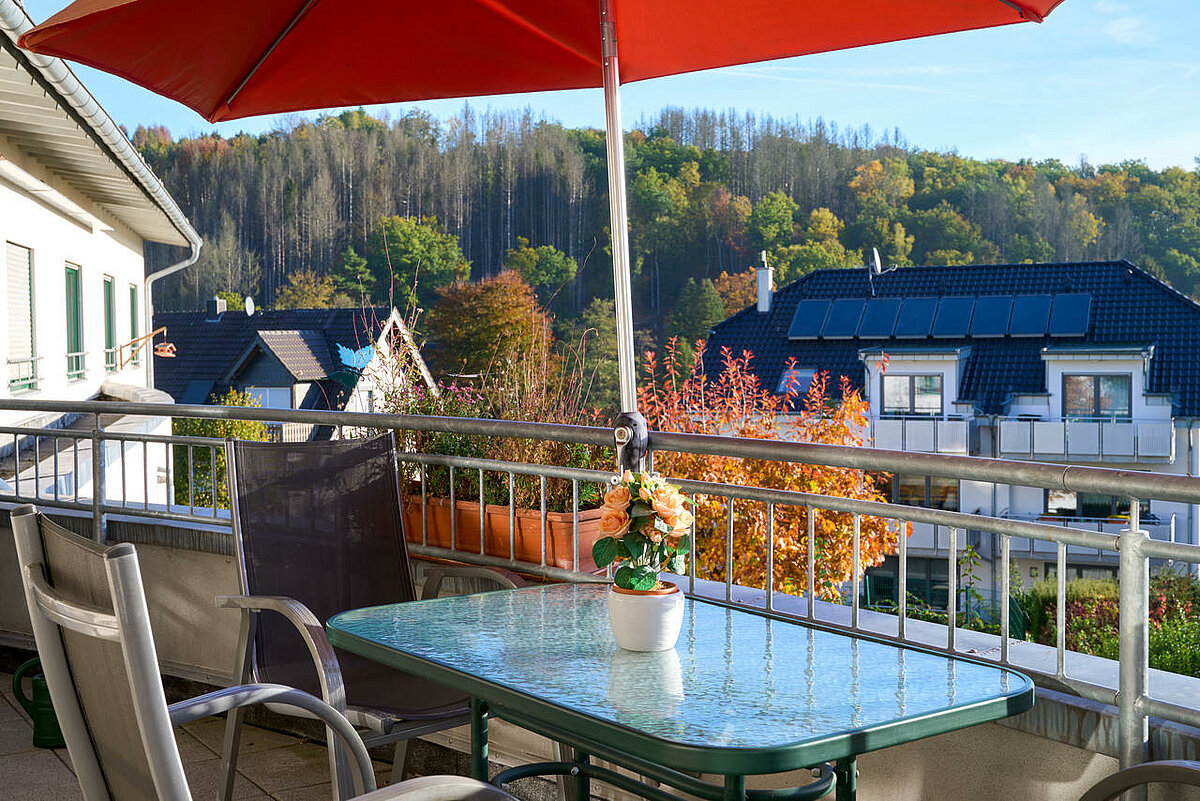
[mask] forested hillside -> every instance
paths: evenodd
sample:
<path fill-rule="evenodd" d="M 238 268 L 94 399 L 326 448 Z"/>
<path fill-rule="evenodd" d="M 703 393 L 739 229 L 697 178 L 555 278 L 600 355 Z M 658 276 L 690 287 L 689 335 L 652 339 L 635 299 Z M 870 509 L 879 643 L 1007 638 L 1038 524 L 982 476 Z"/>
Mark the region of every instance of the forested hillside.
<path fill-rule="evenodd" d="M 818 267 L 860 266 L 871 247 L 878 247 L 886 264 L 948 264 L 1126 258 L 1155 273 L 1186 294 L 1200 296 L 1200 174 L 1177 167 L 1156 172 L 1135 159 L 1118 165 L 983 161 L 911 148 L 896 133 L 880 137 L 823 124 L 701 111 L 669 110 L 626 136 L 637 324 L 655 337 L 669 332 L 680 293 L 712 296 L 706 280 L 746 270 L 767 249 L 780 285 Z M 562 318 L 580 314 L 594 296 L 611 296 L 603 133 L 569 128 L 521 114 L 478 115 L 468 110 L 446 122 L 417 114 L 381 121 L 359 111 L 321 118 L 262 136 L 203 137 L 173 141 L 162 128 L 139 128 L 132 139 L 207 241 L 200 264 L 162 283 L 160 308 L 195 308 L 219 290 L 247 294 L 269 306 L 301 271 L 315 282 L 330 277 L 342 300 L 412 298 L 427 304 L 438 283 L 496 275 L 514 254 L 573 259 L 579 269 L 550 273 L 537 295 Z"/>

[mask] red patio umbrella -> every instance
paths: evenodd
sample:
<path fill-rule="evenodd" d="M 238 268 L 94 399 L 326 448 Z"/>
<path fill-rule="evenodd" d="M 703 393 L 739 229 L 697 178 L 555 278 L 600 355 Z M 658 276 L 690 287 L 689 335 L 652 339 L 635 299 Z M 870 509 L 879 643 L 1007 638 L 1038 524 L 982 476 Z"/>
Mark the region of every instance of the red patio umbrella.
<path fill-rule="evenodd" d="M 618 84 L 655 77 L 971 29 L 1042 20 L 1063 0 L 579 0 L 206 0 L 202 4 L 170 0 L 79 0 L 20 37 L 21 47 L 86 64 L 122 77 L 182 103 L 214 122 L 261 114 L 343 106 L 544 90 L 605 87 L 605 96 L 622 410 L 636 411 L 623 161 Z"/>

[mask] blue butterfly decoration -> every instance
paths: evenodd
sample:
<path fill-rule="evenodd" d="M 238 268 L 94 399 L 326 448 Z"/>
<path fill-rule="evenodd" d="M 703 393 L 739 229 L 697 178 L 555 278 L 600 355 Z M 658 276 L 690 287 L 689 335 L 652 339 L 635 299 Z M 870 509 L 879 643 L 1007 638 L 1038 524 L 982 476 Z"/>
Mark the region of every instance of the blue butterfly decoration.
<path fill-rule="evenodd" d="M 360 371 L 364 369 L 374 356 L 375 350 L 375 345 L 368 345 L 358 350 L 352 350 L 340 344 L 337 345 L 339 358 L 343 365 L 352 369 Z"/>

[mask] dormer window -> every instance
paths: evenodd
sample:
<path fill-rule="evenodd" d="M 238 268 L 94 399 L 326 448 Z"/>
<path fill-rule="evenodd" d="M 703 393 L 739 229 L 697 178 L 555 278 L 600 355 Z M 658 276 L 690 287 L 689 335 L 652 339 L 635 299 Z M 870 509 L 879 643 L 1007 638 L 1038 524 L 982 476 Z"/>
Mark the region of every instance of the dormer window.
<path fill-rule="evenodd" d="M 899 375 L 886 373 L 881 377 L 882 391 L 882 414 L 887 415 L 923 415 L 928 416 L 941 415 L 943 408 L 943 378 L 941 374 L 921 374 Z"/>
<path fill-rule="evenodd" d="M 1130 420 L 1132 416 L 1132 382 L 1130 374 L 1105 374 L 1097 375 L 1075 374 L 1063 374 L 1063 417 L 1070 419 Z"/>
<path fill-rule="evenodd" d="M 811 368 L 786 368 L 782 374 L 775 393 L 783 395 L 803 396 L 807 394 L 812 384 L 817 371 Z"/>

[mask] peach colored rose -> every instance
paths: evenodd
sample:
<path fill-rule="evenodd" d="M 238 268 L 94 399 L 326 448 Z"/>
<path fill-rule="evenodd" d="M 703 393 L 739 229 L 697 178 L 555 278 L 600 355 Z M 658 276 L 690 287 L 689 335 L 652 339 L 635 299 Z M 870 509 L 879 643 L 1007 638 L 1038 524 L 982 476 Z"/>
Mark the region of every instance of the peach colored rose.
<path fill-rule="evenodd" d="M 668 518 L 664 517 L 664 522 L 671 528 L 673 533 L 680 534 L 686 533 L 694 519 L 693 513 L 685 509 L 673 517 Z"/>
<path fill-rule="evenodd" d="M 665 486 L 654 491 L 650 499 L 654 511 L 666 522 L 677 517 L 686 510 L 684 499 L 675 487 Z"/>
<path fill-rule="evenodd" d="M 599 521 L 599 530 L 602 536 L 621 537 L 628 531 L 631 521 L 630 516 L 624 511 L 605 506 Z"/>
<path fill-rule="evenodd" d="M 617 486 L 608 491 L 605 496 L 604 505 L 610 508 L 623 511 L 627 509 L 631 500 L 631 493 L 628 487 L 622 486 Z"/>
<path fill-rule="evenodd" d="M 627 484 L 631 483 L 635 480 L 634 475 L 630 470 L 625 470 L 621 478 L 621 482 Z"/>
<path fill-rule="evenodd" d="M 653 543 L 658 544 L 663 538 L 663 532 L 654 527 L 653 523 L 651 522 L 642 526 L 640 533 Z"/>

